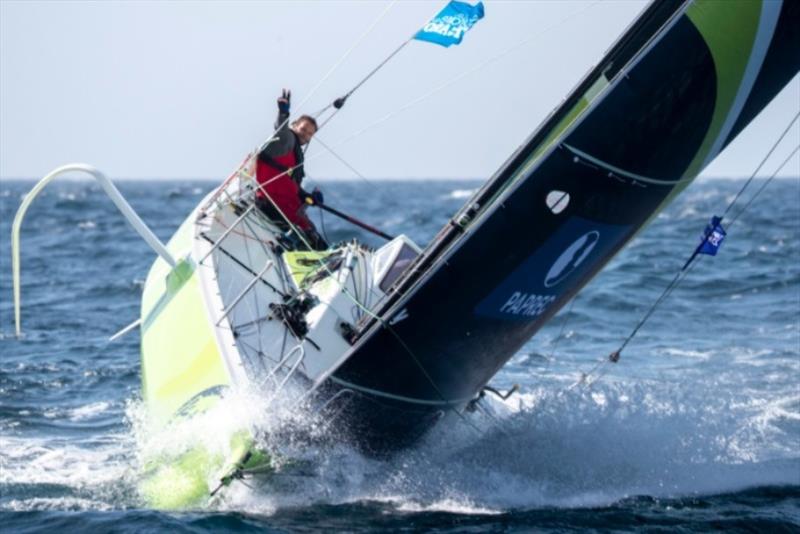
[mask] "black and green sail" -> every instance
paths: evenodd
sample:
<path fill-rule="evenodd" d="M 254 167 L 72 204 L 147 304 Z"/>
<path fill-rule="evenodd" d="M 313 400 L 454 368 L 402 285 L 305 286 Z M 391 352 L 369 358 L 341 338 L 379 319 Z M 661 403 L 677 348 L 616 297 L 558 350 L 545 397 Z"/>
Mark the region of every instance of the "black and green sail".
<path fill-rule="evenodd" d="M 521 146 L 440 233 L 393 288 L 391 299 L 358 327 L 352 355 L 328 382 L 324 394 L 350 389 L 342 414 L 351 435 L 368 450 L 394 449 L 415 442 L 446 410 L 463 408 L 521 346 L 581 289 L 646 223 L 697 176 L 800 70 L 800 2 L 773 0 L 662 0 L 651 3 L 558 109 Z"/>

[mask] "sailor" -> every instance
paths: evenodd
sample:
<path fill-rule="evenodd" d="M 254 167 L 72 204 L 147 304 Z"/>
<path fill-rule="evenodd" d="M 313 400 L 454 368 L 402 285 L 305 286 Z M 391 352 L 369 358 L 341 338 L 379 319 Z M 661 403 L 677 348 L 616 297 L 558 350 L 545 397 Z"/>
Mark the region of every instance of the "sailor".
<path fill-rule="evenodd" d="M 282 229 L 290 229 L 287 221 L 304 233 L 305 238 L 315 250 L 324 250 L 328 246 L 304 211 L 308 205 L 322 205 L 324 200 L 322 193 L 317 189 L 309 193 L 301 187 L 304 176 L 304 148 L 317 131 L 317 123 L 313 117 L 304 114 L 289 124 L 289 117 L 291 93 L 285 89 L 277 100 L 278 110 L 275 133 L 264 149 L 258 154 L 256 173 L 258 187 L 255 197 L 256 206 Z"/>

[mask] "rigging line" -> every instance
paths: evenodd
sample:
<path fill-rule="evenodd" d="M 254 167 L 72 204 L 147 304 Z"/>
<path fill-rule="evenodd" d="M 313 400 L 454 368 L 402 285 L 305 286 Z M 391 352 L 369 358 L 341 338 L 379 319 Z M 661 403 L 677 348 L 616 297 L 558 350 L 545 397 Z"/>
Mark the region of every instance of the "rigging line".
<path fill-rule="evenodd" d="M 392 326 L 387 323 L 383 325 L 397 340 L 406 352 L 410 355 L 412 360 L 419 369 L 423 375 L 433 388 L 442 401 L 449 403 L 441 391 L 438 386 L 411 349 L 394 329 Z M 454 406 L 448 404 L 447 409 L 451 410 L 457 414 L 460 419 L 475 430 L 482 435 L 483 433 L 479 428 L 466 418 L 464 414 L 456 409 Z"/>
<path fill-rule="evenodd" d="M 406 110 L 416 105 L 470 75 L 524 46 L 540 38 L 561 26 L 571 19 L 583 13 L 603 1 L 597 0 L 596 1 L 566 16 L 551 26 L 532 36 L 527 38 L 491 57 L 481 63 L 418 97 L 410 101 L 401 107 L 346 137 L 332 144 L 333 147 L 338 147 L 348 142 Z M 263 191 L 264 186 L 278 179 L 310 161 L 315 159 L 324 153 L 318 152 L 305 158 L 304 163 L 296 165 L 284 171 L 265 183 L 257 187 Z"/>
<path fill-rule="evenodd" d="M 336 109 L 325 119 L 319 122 L 319 126 L 317 131 L 323 128 L 327 123 L 331 121 L 336 114 L 340 111 L 340 109 Z"/>
<path fill-rule="evenodd" d="M 791 159 L 795 155 L 800 151 L 800 145 L 798 145 L 780 165 L 777 170 L 773 173 L 748 201 L 742 209 L 733 217 L 728 225 L 729 229 L 743 213 L 747 210 L 750 205 L 776 176 Z"/>
<path fill-rule="evenodd" d="M 578 299 L 576 295 L 570 302 L 569 306 L 565 314 L 561 327 L 557 336 L 556 336 L 553 348 L 548 358 L 549 361 L 552 361 L 559 343 L 562 338 L 562 335 L 566 326 L 569 321 L 572 309 L 576 299 Z"/>
<path fill-rule="evenodd" d="M 571 19 L 583 13 L 603 1 L 598 0 L 584 7 L 569 14 L 551 26 L 534 35 L 527 38 L 516 44 L 485 60 L 474 67 L 464 72 L 407 103 L 401 107 L 346 137 L 332 144 L 336 148 L 350 141 L 407 109 L 416 105 L 459 81 L 465 77 L 478 71 L 522 47 L 540 38 L 561 26 Z M 294 166 L 279 174 L 257 187 L 263 191 L 264 186 L 282 177 L 308 162 L 317 158 L 324 153 L 318 152 L 305 158 L 303 163 Z M 333 118 L 329 117 L 326 122 Z"/>
<path fill-rule="evenodd" d="M 261 250 L 267 258 L 274 257 L 274 253 L 268 249 L 267 243 L 270 241 L 265 241 L 259 238 L 256 228 L 262 229 L 269 232 L 269 228 L 265 229 L 258 224 L 257 225 L 258 220 L 254 221 L 250 221 L 247 217 L 242 223 L 244 223 L 253 236 L 251 239 L 256 241 L 260 246 Z M 283 292 L 286 292 L 285 281 L 280 277 Z M 280 258 L 276 258 L 275 264 L 281 264 L 278 260 Z"/>
<path fill-rule="evenodd" d="M 250 333 L 237 338 L 236 343 L 237 349 L 244 355 L 246 355 L 249 366 L 247 378 L 254 390 L 261 394 L 261 388 L 265 385 L 266 381 L 265 377 L 269 375 L 275 369 L 278 362 L 269 355 L 253 345 L 252 338 L 254 334 Z"/>
<path fill-rule="evenodd" d="M 331 105 L 336 108 L 336 111 L 340 110 L 344 105 L 349 97 L 354 93 L 367 81 L 374 75 L 384 66 L 407 45 L 413 40 L 419 32 L 417 29 L 407 40 L 403 42 L 392 52 L 374 68 L 360 81 L 344 95 L 334 100 L 335 101 L 322 110 L 327 110 Z M 423 26 L 432 19 L 427 15 L 423 22 Z M 331 120 L 334 114 L 326 120 L 324 124 Z"/>
<path fill-rule="evenodd" d="M 616 352 L 620 353 L 636 335 L 640 329 L 647 321 L 650 317 L 671 292 L 681 279 L 681 275 L 685 273 L 685 270 L 681 270 L 676 273 L 674 277 L 641 319 L 621 345 Z"/>
<path fill-rule="evenodd" d="M 264 191 L 266 197 L 285 221 L 290 229 L 298 238 L 308 250 L 313 250 L 304 233 L 295 225 L 287 217 L 263 187 L 275 179 L 273 179 L 263 184 L 257 184 L 257 189 Z M 342 286 L 342 293 L 360 308 L 368 315 L 386 327 L 385 321 L 373 312 L 364 306 L 348 291 L 346 287 Z M 319 260 L 320 267 L 325 270 L 329 276 L 333 277 L 333 273 L 324 261 Z"/>
<path fill-rule="evenodd" d="M 335 115 L 341 110 L 335 108 L 327 117 L 323 119 L 322 116 L 327 108 L 324 109 L 316 114 L 312 115 L 317 122 L 318 126 L 318 130 L 323 128 L 333 117 Z"/>
<path fill-rule="evenodd" d="M 314 137 L 326 150 L 355 174 L 371 186 L 377 189 L 377 185 L 373 184 L 361 173 L 345 160 L 337 153 L 327 144 L 318 137 Z"/>
<path fill-rule="evenodd" d="M 296 227 L 276 204 L 269 194 L 264 191 L 266 197 L 275 208 L 287 224 L 291 230 L 306 247 L 309 250 L 313 250 L 303 232 Z M 384 320 L 358 301 L 343 284 L 340 291 L 353 303 L 378 322 L 386 327 L 389 327 Z M 334 273 L 321 258 L 318 262 L 321 268 L 325 270 L 329 277 L 333 277 Z M 267 183 L 258 185 L 258 188 L 262 188 Z"/>
<path fill-rule="evenodd" d="M 251 291 L 251 295 L 253 298 L 253 302 L 255 309 L 255 313 L 254 315 L 248 305 L 245 311 L 249 314 L 249 318 L 262 316 L 259 309 L 259 304 L 258 291 Z M 249 265 L 255 265 L 254 263 L 249 241 L 245 239 L 243 242 L 247 260 Z M 256 323 L 258 346 L 258 350 L 263 351 L 261 332 L 261 323 Z M 251 226 L 244 222 L 247 228 L 253 235 L 255 237 L 256 235 Z M 249 299 L 245 298 L 243 300 L 246 304 Z"/>
<path fill-rule="evenodd" d="M 369 35 L 378 24 L 394 6 L 397 2 L 397 0 L 392 0 L 386 7 L 380 15 L 364 33 L 359 38 L 355 45 L 347 51 L 346 57 L 355 49 L 356 45 L 360 44 L 368 34 Z M 346 100 L 353 92 L 364 84 L 371 76 L 397 53 L 407 43 L 404 43 L 371 72 L 343 97 L 342 100 Z M 315 114 L 319 115 L 331 108 L 334 104 L 332 102 L 326 106 Z M 340 106 L 336 108 L 337 111 L 342 107 Z"/>
<path fill-rule="evenodd" d="M 654 303 L 646 313 L 620 347 L 616 352 L 617 355 L 625 348 L 664 300 L 666 300 L 700 260 L 701 256 L 695 256 L 687 265 L 676 273 L 676 274 Z M 610 360 L 610 357 L 602 359 L 602 364 Z"/>
<path fill-rule="evenodd" d="M 800 112 L 798 112 L 790 122 L 779 138 L 762 160 L 756 169 L 748 179 L 732 201 L 731 201 L 723 214 L 723 219 L 755 177 L 756 175 L 772 154 L 790 130 L 795 121 L 800 117 Z"/>
<path fill-rule="evenodd" d="M 463 72 L 452 79 L 438 86 L 426 93 L 402 106 L 396 110 L 337 142 L 333 146 L 337 147 L 349 141 L 411 107 L 427 99 L 464 78 L 482 69 L 492 63 L 515 51 L 523 46 L 540 38 L 564 24 L 569 20 L 581 14 L 601 2 L 603 0 L 598 0 L 566 16 L 551 26 L 534 35 L 529 37 L 514 45 L 489 58 L 472 68 Z"/>
<path fill-rule="evenodd" d="M 373 30 L 395 4 L 397 0 L 392 0 L 378 17 L 356 41 L 345 53 L 328 71 L 317 83 L 301 102 L 297 107 L 299 109 L 313 96 L 322 85 L 343 63 L 349 56 Z M 257 153 L 260 153 L 275 137 L 274 132 L 269 138 L 262 143 Z M 276 132 L 285 126 L 289 120 L 288 116 L 278 128 L 276 128 Z"/>
<path fill-rule="evenodd" d="M 251 221 L 246 217 L 243 222 L 259 244 L 262 252 L 266 258 L 275 257 L 266 246 L 265 242 L 258 238 L 258 233 L 255 229 Z M 259 351 L 263 352 L 262 341 L 261 343 L 262 331 L 262 321 L 256 321 L 256 325 L 258 333 L 259 345 Z M 277 269 L 279 273 L 282 272 L 283 267 L 280 258 L 275 258 L 274 264 L 277 265 Z M 287 290 L 285 281 L 283 276 L 279 275 L 279 280 L 281 283 L 281 288 L 286 294 Z M 261 313 L 258 307 L 257 291 L 253 293 L 256 301 L 256 317 L 260 317 Z"/>
<path fill-rule="evenodd" d="M 489 58 L 475 67 L 446 82 L 389 114 L 334 144 L 333 146 L 338 146 L 345 143 L 362 134 L 366 131 L 414 105 L 426 99 L 460 80 L 511 53 L 525 45 L 541 37 L 562 25 L 574 17 L 586 11 L 602 1 L 598 0 L 566 16 L 551 26 L 536 34 Z M 383 319 L 354 299 L 347 290 L 342 291 L 361 309 L 368 315 L 383 325 L 388 326 Z M 278 207 L 278 211 L 295 234 L 307 248 L 311 249 L 306 239 L 288 219 Z M 266 193 L 263 187 L 301 165 L 297 165 L 280 174 L 264 184 L 258 184 L 257 188 Z M 322 154 L 318 153 L 307 157 L 304 163 Z M 270 196 L 266 195 L 270 202 L 277 208 Z"/>
<path fill-rule="evenodd" d="M 686 276 L 696 263 L 694 262 L 701 257 L 697 253 L 698 248 L 681 270 L 677 272 L 672 280 L 618 349 L 610 355 L 609 359 L 620 354 L 651 316 L 659 305 L 663 302 Z M 791 127 L 800 115 L 799 111 L 791 121 L 786 129 L 775 143 L 750 177 L 727 207 L 725 213 L 730 210 L 764 164 L 784 138 Z M 739 218 L 755 199 L 775 177 L 800 149 L 799 144 L 778 167 L 746 204 L 736 215 L 728 226 L 729 230 L 735 221 Z M 708 239 L 706 235 L 704 241 Z"/>
<path fill-rule="evenodd" d="M 248 235 L 243 232 L 235 230 L 230 231 L 230 235 L 236 235 L 241 237 L 245 240 L 254 240 L 258 242 L 263 244 L 264 242 L 257 237 L 252 236 Z M 221 220 L 216 221 L 222 228 L 226 229 L 230 228 Z"/>
<path fill-rule="evenodd" d="M 430 383 L 434 390 L 441 400 L 447 402 L 447 400 L 436 383 L 424 367 L 411 349 L 397 332 L 387 323 L 368 308 L 364 306 L 350 294 L 346 287 L 342 286 L 342 292 L 346 295 L 361 309 L 367 314 L 373 317 L 389 331 L 396 339 L 406 352 L 410 355 L 412 360 L 419 369 L 426 380 Z M 467 425 L 482 434 L 482 432 L 460 412 L 453 407 L 450 407 Z M 322 267 L 332 275 L 327 265 L 322 262 Z"/>
<path fill-rule="evenodd" d="M 256 368 L 258 364 L 265 373 L 269 373 L 271 369 L 269 369 L 264 361 L 265 358 L 272 362 L 272 361 L 267 354 L 258 349 L 244 338 L 237 339 L 237 345 L 241 345 L 245 352 L 248 356 L 248 360 L 252 361 L 251 366 L 253 374 L 258 372 Z"/>
<path fill-rule="evenodd" d="M 249 176 L 247 172 L 243 170 L 251 160 L 253 157 L 253 153 L 249 153 L 240 164 L 222 183 L 201 210 L 201 215 L 205 216 L 205 213 L 210 207 L 212 203 L 216 202 L 219 196 L 227 187 L 234 178 L 238 177 L 242 174 Z"/>
<path fill-rule="evenodd" d="M 218 247 L 218 250 L 254 277 L 259 275 L 242 262 L 235 256 L 222 247 Z M 280 291 L 271 284 L 259 276 L 259 280 L 265 285 L 277 293 L 283 298 L 288 298 L 287 294 Z M 215 242 L 204 233 L 200 233 L 200 237 L 212 244 Z"/>
<path fill-rule="evenodd" d="M 723 216 L 716 222 L 719 223 L 735 204 L 739 198 L 747 188 L 766 161 L 782 141 L 794 122 L 800 117 L 800 111 L 790 122 L 787 128 L 773 145 L 766 156 L 751 175 L 744 185 L 740 189 L 736 196 L 728 205 L 724 212 Z M 684 265 L 683 270 L 700 254 L 701 249 L 707 242 L 711 235 L 711 232 L 707 232 L 702 241 L 697 247 L 693 253 Z"/>
<path fill-rule="evenodd" d="M 396 55 L 409 43 L 413 40 L 416 33 L 414 34 L 401 44 L 388 56 L 371 71 L 359 82 L 342 97 L 336 100 L 341 103 L 337 109 L 341 108 L 344 102 L 348 98 L 376 73 Z"/>

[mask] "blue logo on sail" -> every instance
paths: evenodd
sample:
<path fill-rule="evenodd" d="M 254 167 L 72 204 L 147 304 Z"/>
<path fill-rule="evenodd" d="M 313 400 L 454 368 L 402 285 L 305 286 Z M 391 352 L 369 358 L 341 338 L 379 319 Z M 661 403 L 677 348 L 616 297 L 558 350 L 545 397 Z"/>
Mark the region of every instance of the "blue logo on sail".
<path fill-rule="evenodd" d="M 567 294 L 600 267 L 630 234 L 631 226 L 607 224 L 572 216 L 558 230 L 501 280 L 495 288 L 477 304 L 474 311 L 477 315 L 499 319 L 518 321 L 532 321 L 544 315 L 563 295 Z"/>
<path fill-rule="evenodd" d="M 416 39 L 431 42 L 447 47 L 461 42 L 465 33 L 479 20 L 484 17 L 484 7 L 481 1 L 475 5 L 453 0 L 446 6 L 413 37 Z"/>

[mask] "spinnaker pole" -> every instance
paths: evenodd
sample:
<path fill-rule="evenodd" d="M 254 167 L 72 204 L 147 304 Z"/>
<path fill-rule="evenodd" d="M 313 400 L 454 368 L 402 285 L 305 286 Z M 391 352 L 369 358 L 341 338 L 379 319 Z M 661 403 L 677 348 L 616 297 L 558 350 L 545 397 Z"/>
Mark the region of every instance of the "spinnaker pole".
<path fill-rule="evenodd" d="M 338 217 L 359 227 L 383 238 L 390 241 L 394 239 L 392 235 L 387 234 L 376 228 L 336 209 L 323 204 L 313 204 L 321 209 L 330 213 Z"/>

